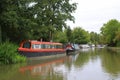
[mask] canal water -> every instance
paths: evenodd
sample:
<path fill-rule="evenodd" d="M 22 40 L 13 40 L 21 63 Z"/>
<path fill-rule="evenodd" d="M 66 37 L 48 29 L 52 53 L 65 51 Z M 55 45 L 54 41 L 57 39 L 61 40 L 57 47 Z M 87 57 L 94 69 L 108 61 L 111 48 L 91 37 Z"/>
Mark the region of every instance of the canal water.
<path fill-rule="evenodd" d="M 51 59 L 41 60 L 37 60 L 35 61 L 29 60 L 25 63 L 20 64 L 4 65 L 0 66 L 0 80 L 120 80 L 120 52 L 104 49 L 82 49 L 81 51 L 76 54 L 71 55 L 63 57 Z"/>

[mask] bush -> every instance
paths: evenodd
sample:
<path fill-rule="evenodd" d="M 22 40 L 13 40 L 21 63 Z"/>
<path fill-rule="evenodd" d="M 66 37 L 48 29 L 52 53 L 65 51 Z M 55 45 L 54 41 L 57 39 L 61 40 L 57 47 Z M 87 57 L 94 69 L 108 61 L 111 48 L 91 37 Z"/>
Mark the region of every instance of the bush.
<path fill-rule="evenodd" d="M 7 41 L 1 44 L 0 45 L 0 64 L 10 64 L 14 63 L 23 62 L 27 59 L 26 58 L 18 54 L 17 50 L 18 46 Z"/>
<path fill-rule="evenodd" d="M 117 43 L 117 47 L 120 47 L 120 41 L 118 42 Z"/>

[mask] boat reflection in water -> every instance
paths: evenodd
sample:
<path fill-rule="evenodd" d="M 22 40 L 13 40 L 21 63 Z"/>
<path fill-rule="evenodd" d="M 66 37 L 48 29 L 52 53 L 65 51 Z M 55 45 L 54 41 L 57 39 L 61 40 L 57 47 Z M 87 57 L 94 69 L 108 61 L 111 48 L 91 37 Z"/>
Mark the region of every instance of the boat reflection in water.
<path fill-rule="evenodd" d="M 28 73 L 33 76 L 35 76 L 39 75 L 43 77 L 43 76 L 46 77 L 47 77 L 47 76 L 52 74 L 53 77 L 54 73 L 55 73 L 56 76 L 56 71 L 55 71 L 56 67 L 63 65 L 66 61 L 71 61 L 72 59 L 72 57 L 68 56 L 64 56 L 66 57 L 61 57 L 56 59 L 50 60 L 50 59 L 47 61 L 42 61 L 41 64 L 39 61 L 35 61 L 35 62 L 39 62 L 39 63 L 34 63 L 34 61 L 33 62 L 29 61 L 27 65 L 27 66 L 22 67 L 19 69 L 20 73 L 24 74 L 28 74 Z"/>

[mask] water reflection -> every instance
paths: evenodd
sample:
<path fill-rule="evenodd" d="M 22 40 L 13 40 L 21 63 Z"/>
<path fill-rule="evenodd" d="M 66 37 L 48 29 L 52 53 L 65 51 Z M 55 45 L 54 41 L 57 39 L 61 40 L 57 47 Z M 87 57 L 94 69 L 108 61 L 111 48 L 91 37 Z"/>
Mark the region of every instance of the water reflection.
<path fill-rule="evenodd" d="M 115 77 L 120 76 L 120 61 L 119 63 L 120 59 L 120 53 L 114 52 L 114 53 L 108 50 L 106 50 L 102 51 L 102 54 L 100 55 L 102 63 L 102 66 L 104 70 L 112 76 L 117 76 Z"/>
<path fill-rule="evenodd" d="M 27 75 L 25 74 L 29 74 L 30 77 L 31 75 L 33 79 L 33 75 L 36 79 L 37 78 L 41 80 L 57 80 L 58 77 L 60 79 L 58 80 L 63 80 L 63 79 L 62 75 L 56 74 L 55 69 L 55 68 L 64 64 L 65 60 L 69 59 L 69 57 L 61 57 L 63 58 L 59 58 L 51 60 L 41 62 L 41 60 L 39 64 L 33 64 L 35 65 L 31 64 L 35 62 L 35 61 L 30 62 L 30 65 L 25 66 L 20 68 L 19 70 L 22 74 Z"/>
<path fill-rule="evenodd" d="M 22 64 L 10 65 L 6 65 L 0 66 L 0 80 L 120 80 L 120 62 L 119 64 L 120 58 L 120 54 L 119 52 L 115 52 L 105 49 L 95 49 L 88 48 L 90 49 L 81 49 L 79 53 L 80 54 L 76 54 L 63 57 L 53 59 L 49 59 L 37 61 L 29 61 L 26 63 Z"/>

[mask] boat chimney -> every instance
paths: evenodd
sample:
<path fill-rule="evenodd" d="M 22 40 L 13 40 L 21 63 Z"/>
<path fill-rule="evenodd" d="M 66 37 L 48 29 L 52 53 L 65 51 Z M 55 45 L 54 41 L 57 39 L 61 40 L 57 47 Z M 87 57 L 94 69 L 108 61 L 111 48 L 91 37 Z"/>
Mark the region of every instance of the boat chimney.
<path fill-rule="evenodd" d="M 40 40 L 42 43 L 42 38 Z"/>

